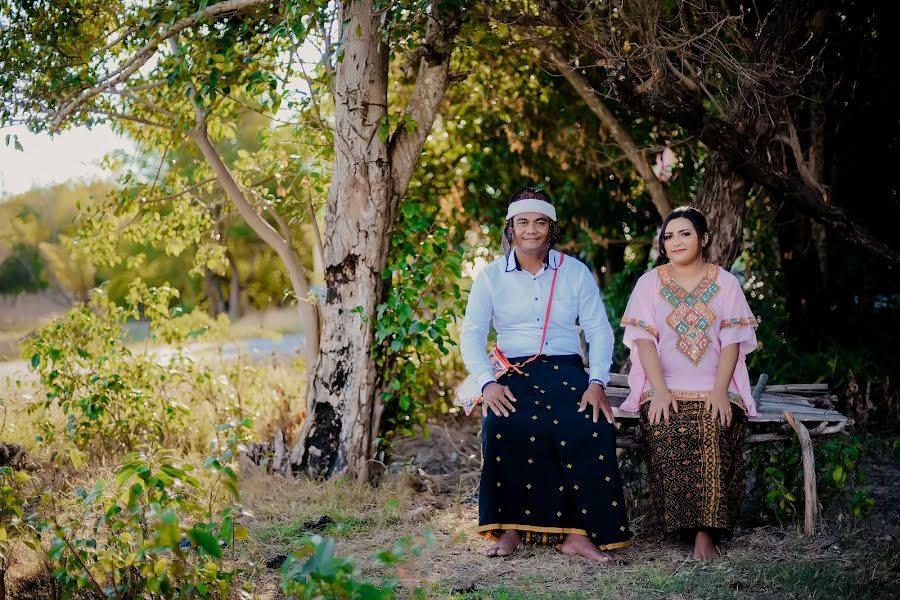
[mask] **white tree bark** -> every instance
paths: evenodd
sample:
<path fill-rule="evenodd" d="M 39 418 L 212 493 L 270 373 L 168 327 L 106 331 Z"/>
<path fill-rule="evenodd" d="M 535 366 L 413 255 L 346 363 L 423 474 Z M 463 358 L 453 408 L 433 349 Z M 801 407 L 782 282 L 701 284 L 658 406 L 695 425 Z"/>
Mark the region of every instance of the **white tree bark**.
<path fill-rule="evenodd" d="M 375 310 L 384 297 L 384 283 L 380 275 L 385 269 L 396 210 L 411 177 L 449 81 L 449 61 L 453 40 L 461 25 L 457 14 L 430 18 L 426 33 L 426 54 L 421 61 L 414 91 L 405 112 L 417 123 L 412 132 L 402 128 L 385 140 L 380 132 L 387 113 L 388 65 L 389 55 L 373 0 L 345 0 L 341 5 L 343 60 L 338 64 L 334 86 L 335 108 L 335 160 L 325 219 L 324 263 L 327 295 L 323 311 L 323 329 L 319 360 L 313 381 L 307 421 L 291 453 L 291 467 L 319 477 L 346 473 L 365 479 L 381 414 L 380 382 L 372 356 Z"/>

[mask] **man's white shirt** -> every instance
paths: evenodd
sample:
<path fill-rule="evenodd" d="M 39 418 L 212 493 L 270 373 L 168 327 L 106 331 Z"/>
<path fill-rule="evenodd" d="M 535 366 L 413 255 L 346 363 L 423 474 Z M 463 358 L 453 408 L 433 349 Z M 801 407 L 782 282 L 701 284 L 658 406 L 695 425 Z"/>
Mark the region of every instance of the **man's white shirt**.
<path fill-rule="evenodd" d="M 553 274 L 558 271 L 547 336 L 541 354 L 550 355 L 583 355 L 580 334 L 583 329 L 588 348 L 589 379 L 607 385 L 612 358 L 614 336 L 596 282 L 587 266 L 567 254 L 560 268 L 560 253 L 552 249 L 543 268 L 535 275 L 519 268 L 514 249 L 508 257 L 501 257 L 487 265 L 476 277 L 471 289 L 462 328 L 460 344 L 462 357 L 468 372 L 481 388 L 495 380 L 486 353 L 486 341 L 492 321 L 497 334 L 497 345 L 508 358 L 533 356 L 539 350 Z"/>

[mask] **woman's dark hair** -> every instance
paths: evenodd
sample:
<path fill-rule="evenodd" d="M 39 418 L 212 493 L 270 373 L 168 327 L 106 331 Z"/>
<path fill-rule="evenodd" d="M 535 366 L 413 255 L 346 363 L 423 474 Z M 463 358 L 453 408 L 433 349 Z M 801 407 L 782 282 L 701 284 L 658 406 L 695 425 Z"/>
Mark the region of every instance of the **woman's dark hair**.
<path fill-rule="evenodd" d="M 511 196 L 507 205 L 511 205 L 517 201 L 527 199 L 537 199 L 552 204 L 551 198 L 547 192 L 540 188 L 532 187 L 527 187 L 518 191 Z M 502 245 L 505 255 L 509 255 L 512 249 L 513 235 L 513 219 L 509 219 L 506 224 L 502 239 Z M 547 248 L 548 251 L 554 247 L 561 237 L 562 232 L 556 221 L 551 220 Z"/>
<path fill-rule="evenodd" d="M 665 250 L 664 241 L 667 225 L 673 220 L 679 218 L 684 218 L 689 220 L 692 224 L 696 232 L 701 245 L 701 253 L 704 259 L 708 259 L 709 249 L 713 239 L 713 235 L 708 226 L 706 218 L 701 211 L 691 206 L 683 206 L 675 209 L 665 218 L 660 229 L 658 240 L 658 250 L 663 263 L 669 262 Z M 704 234 L 709 236 L 704 246 L 703 242 Z"/>

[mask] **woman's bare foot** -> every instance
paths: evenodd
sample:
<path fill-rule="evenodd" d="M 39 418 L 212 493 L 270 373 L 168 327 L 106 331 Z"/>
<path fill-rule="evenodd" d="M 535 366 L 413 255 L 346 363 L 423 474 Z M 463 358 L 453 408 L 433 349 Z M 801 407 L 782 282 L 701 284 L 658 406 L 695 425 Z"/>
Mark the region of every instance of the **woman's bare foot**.
<path fill-rule="evenodd" d="M 694 556 L 696 560 L 707 561 L 715 560 L 721 555 L 710 533 L 704 530 L 698 530 L 695 537 L 695 541 Z"/>
<path fill-rule="evenodd" d="M 600 563 L 608 563 L 612 561 L 612 557 L 607 553 L 603 552 L 584 535 L 569 533 L 560 548 L 560 551 L 565 554 L 576 555 L 581 556 Z"/>
<path fill-rule="evenodd" d="M 506 530 L 497 541 L 487 552 L 487 557 L 504 557 L 512 554 L 523 547 L 518 530 Z"/>

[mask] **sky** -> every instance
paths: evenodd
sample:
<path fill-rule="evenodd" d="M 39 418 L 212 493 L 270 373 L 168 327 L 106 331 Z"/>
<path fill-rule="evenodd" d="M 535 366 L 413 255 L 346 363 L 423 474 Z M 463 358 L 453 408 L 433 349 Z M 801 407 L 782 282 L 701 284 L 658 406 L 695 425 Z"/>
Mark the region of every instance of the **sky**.
<path fill-rule="evenodd" d="M 23 127 L 9 127 L 0 129 L 0 201 L 14 195 L 24 192 L 33 187 L 41 187 L 72 180 L 109 178 L 110 174 L 101 167 L 102 157 L 113 150 L 134 151 L 134 145 L 130 141 L 115 134 L 106 125 L 98 125 L 90 129 L 78 128 L 65 131 L 52 137 L 46 134 L 31 134 Z M 6 134 L 17 134 L 24 151 L 15 150 L 12 144 L 5 145 Z"/>

